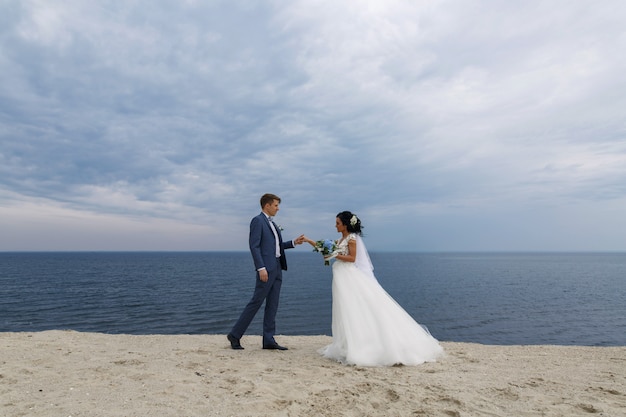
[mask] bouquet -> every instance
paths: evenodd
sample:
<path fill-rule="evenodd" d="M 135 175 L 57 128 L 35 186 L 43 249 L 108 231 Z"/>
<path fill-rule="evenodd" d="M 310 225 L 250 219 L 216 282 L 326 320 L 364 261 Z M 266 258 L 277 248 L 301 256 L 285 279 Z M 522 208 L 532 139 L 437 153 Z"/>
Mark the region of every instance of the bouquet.
<path fill-rule="evenodd" d="M 328 239 L 322 240 L 316 241 L 313 251 L 322 253 L 321 254 L 325 257 L 330 255 L 338 249 L 334 241 Z M 323 265 L 330 265 L 330 261 L 326 258 Z"/>

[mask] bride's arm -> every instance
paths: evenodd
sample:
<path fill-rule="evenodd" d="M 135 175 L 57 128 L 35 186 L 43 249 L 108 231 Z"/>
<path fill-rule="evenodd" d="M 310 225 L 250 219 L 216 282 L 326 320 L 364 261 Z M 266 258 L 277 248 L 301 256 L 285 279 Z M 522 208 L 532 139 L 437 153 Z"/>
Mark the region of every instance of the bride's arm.
<path fill-rule="evenodd" d="M 303 240 L 308 243 L 312 246 L 314 247 L 316 246 L 316 242 L 305 236 L 303 236 Z"/>

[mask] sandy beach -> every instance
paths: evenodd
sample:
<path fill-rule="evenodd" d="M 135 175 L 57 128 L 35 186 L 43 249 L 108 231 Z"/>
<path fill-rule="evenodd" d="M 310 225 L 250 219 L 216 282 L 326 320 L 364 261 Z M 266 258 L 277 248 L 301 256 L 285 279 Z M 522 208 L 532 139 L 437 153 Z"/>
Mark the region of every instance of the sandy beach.
<path fill-rule="evenodd" d="M 0 333 L 0 416 L 24 416 L 312 416 L 626 416 L 626 347 L 526 346 L 492 346 L 462 343 L 442 343 L 448 356 L 438 362 L 409 367 L 403 366 L 376 368 L 345 366 L 320 357 L 317 350 L 331 341 L 329 336 L 277 336 L 278 342 L 290 348 L 285 352 L 262 350 L 260 336 L 244 336 L 242 342 L 246 350 L 232 351 L 224 335 L 113 335 L 67 331 L 48 331 L 33 333 Z"/>

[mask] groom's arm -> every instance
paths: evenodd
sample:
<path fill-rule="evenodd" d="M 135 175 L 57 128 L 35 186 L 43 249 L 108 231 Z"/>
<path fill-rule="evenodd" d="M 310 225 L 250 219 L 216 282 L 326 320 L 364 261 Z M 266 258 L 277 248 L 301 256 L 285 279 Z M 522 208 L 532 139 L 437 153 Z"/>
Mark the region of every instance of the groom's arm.
<path fill-rule="evenodd" d="M 306 241 L 306 237 L 303 235 L 301 235 L 295 239 L 286 242 L 282 241 L 282 249 L 288 249 L 293 248 L 297 245 L 299 245 Z"/>
<path fill-rule="evenodd" d="M 250 224 L 249 245 L 254 264 L 257 271 L 265 267 L 261 252 L 262 223 L 258 216 L 252 219 Z"/>

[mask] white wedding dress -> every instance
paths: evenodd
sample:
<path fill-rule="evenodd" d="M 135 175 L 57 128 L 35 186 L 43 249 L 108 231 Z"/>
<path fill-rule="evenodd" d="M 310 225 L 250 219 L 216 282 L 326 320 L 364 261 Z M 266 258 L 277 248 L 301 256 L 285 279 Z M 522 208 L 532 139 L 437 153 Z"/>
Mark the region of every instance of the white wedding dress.
<path fill-rule="evenodd" d="M 414 365 L 434 361 L 445 353 L 435 338 L 421 326 L 384 290 L 375 277 L 369 256 L 361 238 L 355 234 L 351 234 L 337 244 L 339 253 L 347 254 L 348 240 L 355 239 L 357 246 L 357 254 L 355 263 L 335 260 L 332 266 L 333 275 L 332 288 L 332 330 L 333 342 L 319 351 L 322 355 L 345 364 L 364 366 L 387 366 L 399 364 Z"/>

